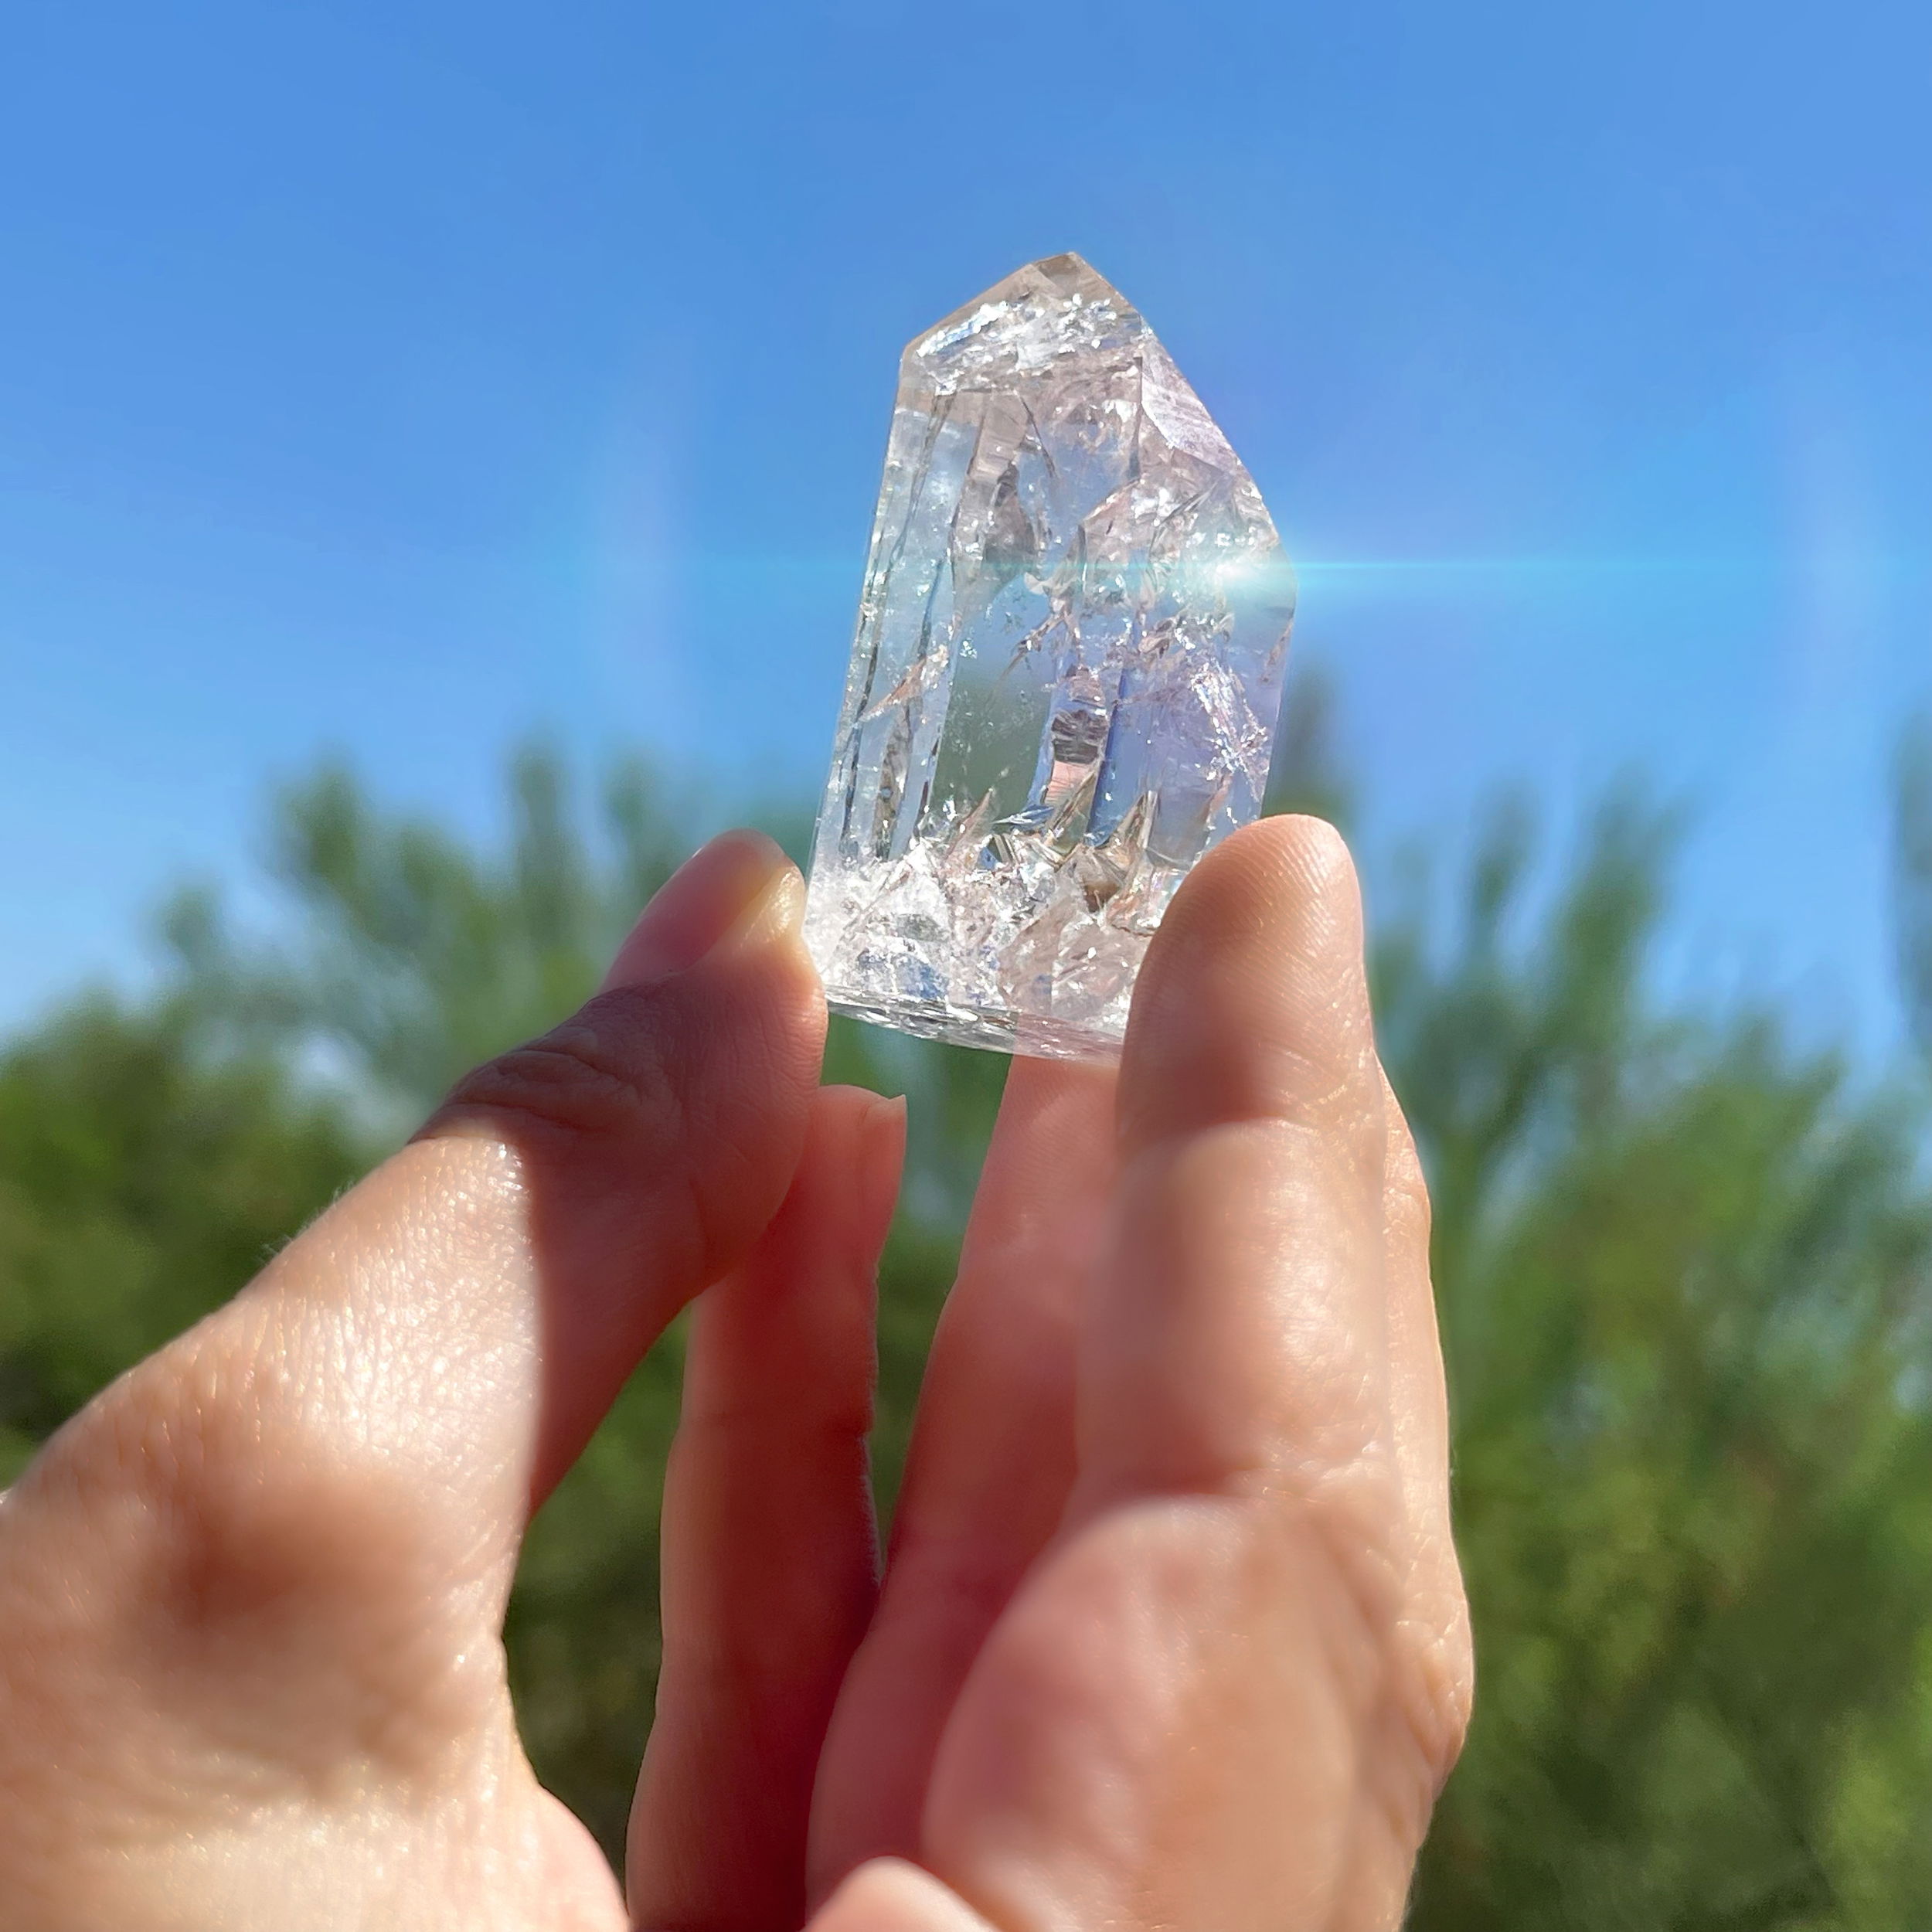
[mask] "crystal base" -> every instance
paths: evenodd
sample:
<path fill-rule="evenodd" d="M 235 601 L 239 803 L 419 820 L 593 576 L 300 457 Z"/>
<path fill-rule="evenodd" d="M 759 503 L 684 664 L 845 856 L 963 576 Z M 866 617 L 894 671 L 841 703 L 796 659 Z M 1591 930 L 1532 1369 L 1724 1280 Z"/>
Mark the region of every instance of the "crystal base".
<path fill-rule="evenodd" d="M 1114 1032 L 1001 1010 L 951 1007 L 911 1000 L 865 1000 L 829 993 L 827 1002 L 832 1012 L 920 1039 L 1025 1056 L 1105 1063 L 1118 1058 L 1121 1040 Z"/>

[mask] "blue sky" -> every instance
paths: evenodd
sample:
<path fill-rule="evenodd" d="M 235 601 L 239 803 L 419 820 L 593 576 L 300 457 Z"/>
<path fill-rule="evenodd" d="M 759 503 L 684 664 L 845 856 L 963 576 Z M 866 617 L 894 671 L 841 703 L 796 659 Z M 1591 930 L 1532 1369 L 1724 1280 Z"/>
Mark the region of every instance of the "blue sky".
<path fill-rule="evenodd" d="M 0 1026 L 26 1018 L 82 978 L 138 973 L 145 908 L 179 876 L 243 876 L 270 781 L 345 748 L 386 793 L 487 825 L 504 745 L 535 723 L 590 750 L 634 739 L 730 790 L 815 785 L 828 750 L 899 348 L 906 337 L 1028 257 L 1075 247 L 1138 302 L 1250 464 L 1304 573 L 1300 645 L 1335 672 L 1379 848 L 1413 827 L 1454 829 L 1498 781 L 1524 780 L 1563 815 L 1633 760 L 1696 808 L 1669 970 L 1700 992 L 1749 985 L 1883 1053 L 1898 1037 L 1885 933 L 1883 767 L 1899 716 L 1932 689 L 1932 14 L 1906 5 L 626 5 L 12 0 L 0 24 Z"/>

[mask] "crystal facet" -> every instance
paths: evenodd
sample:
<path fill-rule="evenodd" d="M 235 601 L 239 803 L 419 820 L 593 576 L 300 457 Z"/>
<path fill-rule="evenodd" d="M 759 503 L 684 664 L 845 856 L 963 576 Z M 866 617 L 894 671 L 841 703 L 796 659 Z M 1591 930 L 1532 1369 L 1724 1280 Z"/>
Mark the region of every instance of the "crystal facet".
<path fill-rule="evenodd" d="M 1024 1053 L 1090 1059 L 1117 1051 L 1132 985 L 1149 937 L 1187 869 L 1216 840 L 1257 814 L 1267 776 L 1293 608 L 1294 583 L 1268 512 L 1246 470 L 1137 311 L 1078 257 L 1066 254 L 1026 266 L 913 342 L 905 352 L 832 771 L 817 826 L 805 932 L 833 1007 L 913 1034 Z"/>

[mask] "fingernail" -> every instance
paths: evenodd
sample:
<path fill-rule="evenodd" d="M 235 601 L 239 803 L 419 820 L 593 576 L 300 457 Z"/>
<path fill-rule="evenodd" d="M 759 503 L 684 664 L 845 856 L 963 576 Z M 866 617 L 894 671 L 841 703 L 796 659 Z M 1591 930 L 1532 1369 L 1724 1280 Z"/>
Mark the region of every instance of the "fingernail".
<path fill-rule="evenodd" d="M 803 877 L 788 860 L 703 955 L 709 957 L 751 953 L 802 930 L 806 893 Z"/>
<path fill-rule="evenodd" d="M 721 834 L 685 862 L 655 895 L 621 945 L 603 982 L 604 989 L 643 984 L 686 970 L 713 953 L 766 943 L 802 922 L 803 886 L 798 872 L 774 842 L 756 832 L 740 830 Z"/>

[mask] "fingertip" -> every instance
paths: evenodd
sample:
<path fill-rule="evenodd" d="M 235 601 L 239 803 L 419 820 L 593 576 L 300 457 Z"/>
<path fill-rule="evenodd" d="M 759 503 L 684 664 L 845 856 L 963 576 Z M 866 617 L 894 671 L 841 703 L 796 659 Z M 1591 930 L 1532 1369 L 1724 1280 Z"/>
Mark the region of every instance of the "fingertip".
<path fill-rule="evenodd" d="M 828 1223 L 837 1226 L 835 1245 L 849 1247 L 870 1267 L 883 1246 L 897 1201 L 906 1139 L 906 1107 L 903 1097 L 883 1097 L 866 1088 L 832 1084 L 814 1094 L 806 1145 L 784 1212 L 774 1227 L 773 1239 L 790 1247 L 799 1238 L 801 1225 L 809 1223 L 820 1242 Z"/>
<path fill-rule="evenodd" d="M 1338 832 L 1324 821 L 1298 815 L 1263 820 L 1231 836 L 1199 863 L 1182 886 L 1153 940 L 1134 994 L 1121 1067 L 1119 1120 L 1124 1152 L 1180 1131 L 1324 1107 L 1343 1094 L 1356 1101 L 1373 1056 L 1364 967 L 1362 906 L 1353 862 Z"/>
<path fill-rule="evenodd" d="M 883 1247 L 896 1207 L 901 1185 L 908 1126 L 907 1103 L 904 1096 L 873 1097 L 863 1124 L 859 1171 L 862 1177 L 866 1231 L 869 1250 L 874 1257 Z"/>
<path fill-rule="evenodd" d="M 940 1881 L 910 1863 L 898 1859 L 879 1859 L 861 1866 L 844 1880 L 809 1923 L 807 1932 L 995 1932 L 995 1929 Z"/>
<path fill-rule="evenodd" d="M 781 924 L 797 925 L 802 918 L 803 881 L 781 848 L 766 835 L 750 828 L 736 828 L 714 838 L 676 869 L 644 908 L 604 977 L 601 991 L 642 985 L 691 967 L 748 923 L 755 927 L 762 912 L 774 912 Z"/>
<path fill-rule="evenodd" d="M 1293 814 L 1258 821 L 1232 835 L 1202 860 L 1185 882 L 1153 940 L 1137 992 L 1155 1004 L 1170 995 L 1175 982 L 1208 968 L 1232 966 L 1273 977 L 1273 969 L 1285 961 L 1317 957 L 1337 946 L 1359 954 L 1362 922 L 1359 888 L 1352 858 L 1339 832 L 1325 820 Z"/>

